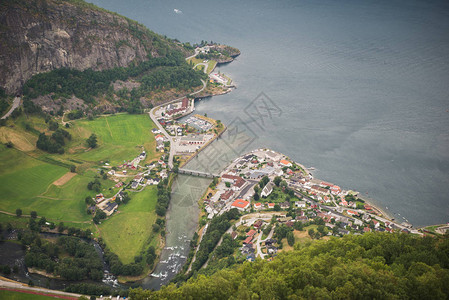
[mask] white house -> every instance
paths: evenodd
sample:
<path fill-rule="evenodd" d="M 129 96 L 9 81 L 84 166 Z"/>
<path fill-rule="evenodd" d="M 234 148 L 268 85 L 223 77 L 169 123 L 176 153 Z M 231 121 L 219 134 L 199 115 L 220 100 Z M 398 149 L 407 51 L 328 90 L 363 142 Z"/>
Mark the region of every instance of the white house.
<path fill-rule="evenodd" d="M 263 189 L 261 193 L 262 198 L 263 197 L 267 197 L 272 193 L 273 189 L 273 184 L 270 182 L 269 181 Z"/>
<path fill-rule="evenodd" d="M 298 207 L 302 208 L 306 208 L 306 202 L 304 201 L 295 201 L 295 206 Z"/>

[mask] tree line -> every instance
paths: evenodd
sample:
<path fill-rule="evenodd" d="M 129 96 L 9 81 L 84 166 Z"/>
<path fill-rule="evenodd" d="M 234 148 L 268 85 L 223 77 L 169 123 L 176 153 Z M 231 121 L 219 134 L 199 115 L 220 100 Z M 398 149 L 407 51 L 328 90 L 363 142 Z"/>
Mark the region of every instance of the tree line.
<path fill-rule="evenodd" d="M 155 292 L 139 289 L 130 289 L 129 297 L 136 300 L 145 299 L 227 299 L 231 298 L 286 299 L 292 298 L 303 299 L 447 299 L 449 295 L 449 238 L 418 237 L 404 234 L 369 233 L 360 236 L 350 235 L 340 239 L 334 238 L 328 241 L 316 241 L 304 245 L 296 244 L 294 251 L 280 253 L 273 261 L 269 262 L 261 260 L 222 270 L 210 276 L 197 276 L 178 288 L 173 284 L 162 287 L 160 291 Z"/>

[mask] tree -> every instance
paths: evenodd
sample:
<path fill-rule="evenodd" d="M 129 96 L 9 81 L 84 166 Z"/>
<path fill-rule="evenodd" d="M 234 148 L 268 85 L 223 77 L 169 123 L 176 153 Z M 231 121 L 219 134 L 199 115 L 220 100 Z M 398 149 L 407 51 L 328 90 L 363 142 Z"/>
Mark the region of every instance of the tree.
<path fill-rule="evenodd" d="M 95 134 L 91 134 L 91 135 L 86 141 L 88 145 L 91 148 L 93 148 L 97 147 L 97 136 Z"/>
<path fill-rule="evenodd" d="M 76 173 L 76 166 L 75 165 L 71 165 L 70 170 L 70 172 L 75 173 Z"/>
<path fill-rule="evenodd" d="M 37 212 L 35 211 L 31 211 L 30 216 L 31 214 L 31 218 L 36 219 L 37 217 Z"/>
<path fill-rule="evenodd" d="M 160 226 L 157 224 L 153 224 L 152 227 L 153 232 L 158 232 L 160 230 Z"/>
<path fill-rule="evenodd" d="M 315 236 L 315 230 L 312 228 L 311 227 L 308 231 L 309 236 L 313 239 Z"/>
<path fill-rule="evenodd" d="M 231 183 L 229 182 L 225 182 L 226 187 L 230 188 L 231 187 Z"/>
<path fill-rule="evenodd" d="M 295 238 L 293 234 L 294 233 L 290 231 L 289 233 L 288 231 L 286 238 L 287 236 L 287 241 L 290 246 L 293 246 L 295 242 Z"/>
<path fill-rule="evenodd" d="M 287 182 L 284 180 L 283 179 L 280 183 L 280 187 L 284 189 L 288 186 Z"/>
<path fill-rule="evenodd" d="M 281 184 L 282 178 L 280 176 L 276 176 L 273 181 L 276 186 L 279 186 L 280 182 Z"/>
<path fill-rule="evenodd" d="M 65 229 L 64 223 L 62 222 L 61 221 L 58 225 L 58 229 L 57 227 L 59 233 L 62 233 Z"/>
<path fill-rule="evenodd" d="M 16 208 L 16 215 L 17 217 L 21 217 L 22 213 L 22 211 L 19 207 L 17 210 Z"/>

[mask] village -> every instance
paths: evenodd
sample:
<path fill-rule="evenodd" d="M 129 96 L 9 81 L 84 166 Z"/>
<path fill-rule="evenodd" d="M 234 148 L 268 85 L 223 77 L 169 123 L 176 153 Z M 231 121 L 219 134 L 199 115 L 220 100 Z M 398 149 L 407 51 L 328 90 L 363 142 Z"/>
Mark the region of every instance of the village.
<path fill-rule="evenodd" d="M 119 203 L 123 202 L 125 196 L 124 192 L 125 188 L 132 192 L 141 192 L 146 186 L 159 184 L 160 181 L 169 177 L 169 169 L 170 154 L 177 155 L 177 166 L 191 158 L 203 147 L 216 138 L 225 128 L 220 122 L 200 115 L 189 116 L 185 121 L 179 121 L 179 119 L 188 115 L 194 111 L 194 101 L 187 98 L 183 98 L 178 101 L 163 105 L 157 108 L 154 113 L 159 129 L 155 128 L 151 130 L 156 142 L 156 152 L 163 153 L 158 160 L 143 165 L 147 155 L 144 149 L 133 159 L 116 166 L 111 166 L 106 162 L 103 167 L 110 170 L 106 173 L 117 183 L 113 187 L 119 189 L 114 195 L 107 197 L 101 193 L 92 199 L 95 204 L 88 207 L 93 215 L 96 209 L 101 209 L 108 217 L 117 211 Z"/>
<path fill-rule="evenodd" d="M 279 249 L 286 248 L 281 239 L 286 239 L 286 232 L 293 232 L 296 239 L 328 238 L 332 236 L 340 236 L 374 231 L 385 232 L 421 233 L 416 230 L 411 229 L 411 225 L 404 222 L 400 224 L 389 219 L 379 210 L 358 197 L 358 193 L 344 190 L 338 186 L 330 183 L 314 179 L 305 167 L 292 161 L 288 157 L 268 149 L 257 149 L 234 160 L 221 174 L 220 178 L 212 183 L 203 200 L 204 213 L 208 220 L 235 207 L 244 215 L 226 232 L 240 244 L 239 255 L 249 260 L 253 260 L 257 257 L 266 258 L 274 257 Z"/>

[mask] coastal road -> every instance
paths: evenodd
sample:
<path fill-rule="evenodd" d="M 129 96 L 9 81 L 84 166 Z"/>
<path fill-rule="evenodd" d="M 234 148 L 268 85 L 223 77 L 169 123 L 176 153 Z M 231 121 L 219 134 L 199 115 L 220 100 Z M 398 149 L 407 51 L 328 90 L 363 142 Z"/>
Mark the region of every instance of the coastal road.
<path fill-rule="evenodd" d="M 169 135 L 165 129 L 158 121 L 153 112 L 161 107 L 160 105 L 151 109 L 149 113 L 149 115 L 152 120 L 165 137 L 167 138 L 170 143 L 170 151 L 168 163 L 168 166 L 171 170 L 173 167 L 174 147 L 174 139 Z M 174 100 L 170 102 L 177 101 L 175 100 Z M 163 104 L 166 105 L 167 103 Z"/>
<path fill-rule="evenodd" d="M 198 55 L 200 50 L 197 48 L 193 51 L 195 51 L 194 55 L 187 57 L 186 60 L 188 60 L 197 56 Z"/>
<path fill-rule="evenodd" d="M 14 100 L 11 108 L 1 119 L 5 119 L 9 117 L 12 113 L 20 104 L 21 97 L 17 97 L 16 96 Z"/>

